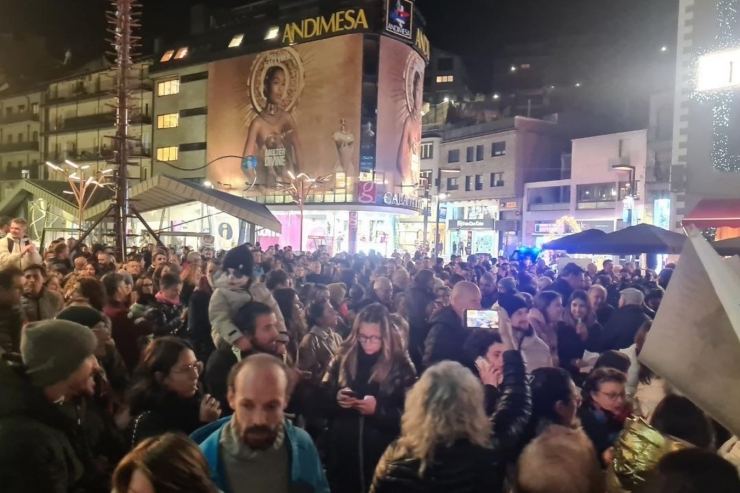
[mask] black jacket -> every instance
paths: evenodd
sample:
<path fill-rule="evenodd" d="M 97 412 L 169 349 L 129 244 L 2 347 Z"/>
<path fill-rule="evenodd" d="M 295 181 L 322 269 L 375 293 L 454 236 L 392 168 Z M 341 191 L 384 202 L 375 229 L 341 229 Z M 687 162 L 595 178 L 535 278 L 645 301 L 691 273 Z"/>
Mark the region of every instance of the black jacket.
<path fill-rule="evenodd" d="M 230 370 L 240 361 L 231 346 L 225 346 L 217 349 L 211 353 L 206 365 L 204 377 L 205 384 L 208 391 L 213 397 L 219 401 L 222 411 L 222 417 L 233 413 L 229 406 L 227 396 L 227 378 Z"/>
<path fill-rule="evenodd" d="M 200 361 L 206 362 L 215 348 L 211 333 L 211 325 L 208 310 L 212 294 L 212 290 L 201 289 L 199 286 L 190 297 L 187 323 L 188 325 L 187 330 L 188 338 L 194 345 L 196 351 L 196 355 Z"/>
<path fill-rule="evenodd" d="M 5 352 L 9 353 L 13 352 L 17 353 L 20 352 L 20 339 L 23 323 L 23 315 L 19 306 L 0 305 L 0 353 Z"/>
<path fill-rule="evenodd" d="M 596 310 L 597 321 L 602 325 L 602 327 L 606 325 L 613 315 L 616 310 L 611 304 L 606 304 L 600 308 Z"/>
<path fill-rule="evenodd" d="M 186 337 L 186 327 L 182 319 L 183 310 L 182 305 L 176 305 L 169 303 L 156 301 L 147 310 L 145 316 L 146 320 L 153 324 L 157 329 L 155 333 L 181 337 Z"/>
<path fill-rule="evenodd" d="M 431 327 L 427 318 L 426 309 L 429 302 L 434 301 L 435 297 L 434 293 L 430 290 L 414 287 L 409 290 L 406 296 L 406 307 L 407 319 L 409 323 L 409 332 L 408 351 L 412 361 L 417 369 L 422 368 L 422 360 L 425 348 L 425 342 Z"/>
<path fill-rule="evenodd" d="M 475 372 L 475 365 L 466 354 L 463 348 L 464 343 L 470 331 L 463 326 L 463 322 L 451 306 L 443 308 L 433 315 L 430 321 L 431 329 L 425 341 L 425 349 L 422 364 L 423 369 L 428 368 L 436 363 L 447 360 L 456 361 Z"/>
<path fill-rule="evenodd" d="M 200 404 L 202 397 L 199 392 L 193 397 L 188 399 L 182 398 L 171 392 L 168 392 L 156 398 L 143 398 L 131 397 L 131 412 L 132 420 L 127 433 L 132 448 L 146 438 L 158 436 L 168 432 L 177 432 L 189 435 L 197 429 L 206 424 L 200 421 Z"/>
<path fill-rule="evenodd" d="M 521 354 L 516 351 L 507 351 L 504 355 L 504 377 L 501 387 L 502 392 L 493 418 L 492 448 L 477 447 L 466 440 L 459 440 L 448 447 L 440 446 L 435 452 L 435 461 L 428 466 L 422 478 L 419 474 L 420 460 L 402 454 L 396 443 L 389 446 L 377 468 L 372 487 L 371 493 L 448 493 L 497 493 L 502 491 L 505 477 L 505 467 L 507 459 L 514 458 L 531 415 L 531 395 Z"/>
<path fill-rule="evenodd" d="M 627 305 L 616 310 L 605 326 L 602 334 L 600 346 L 600 352 L 611 350 L 618 350 L 630 347 L 635 343 L 635 336 L 639 329 L 650 318 L 644 313 L 642 305 Z"/>
<path fill-rule="evenodd" d="M 554 283 L 545 290 L 549 291 L 553 291 L 560 294 L 562 298 L 562 303 L 566 307 L 574 290 L 565 279 L 559 277 L 553 282 Z"/>
<path fill-rule="evenodd" d="M 360 350 L 355 378 L 351 379 L 342 366 L 343 357 L 341 353 L 334 357 L 327 370 L 322 383 L 323 405 L 323 417 L 328 418 L 329 424 L 326 436 L 326 470 L 332 491 L 346 493 L 362 493 L 368 490 L 377 464 L 386 448 L 399 434 L 406 392 L 415 382 L 417 376 L 409 359 L 398 362 L 382 384 L 369 381 L 373 367 L 379 355 L 367 356 Z M 367 396 L 375 396 L 377 403 L 375 415 L 363 417 L 356 409 L 342 409 L 337 402 L 337 392 L 344 387 L 351 388 L 360 400 Z"/>
<path fill-rule="evenodd" d="M 584 404 L 578 409 L 578 414 L 583 430 L 592 442 L 594 446 L 599 462 L 605 467 L 602 455 L 609 448 L 615 444 L 623 428 L 623 423 L 618 420 L 611 413 L 596 408 L 590 404 Z"/>
<path fill-rule="evenodd" d="M 559 366 L 564 369 L 570 372 L 576 382 L 580 382 L 580 370 L 578 367 L 571 365 L 572 360 L 582 359 L 585 351 L 598 352 L 600 342 L 603 330 L 600 324 L 596 322 L 587 328 L 588 336 L 585 341 L 577 334 L 576 328 L 563 322 L 558 325 L 557 333 Z"/>

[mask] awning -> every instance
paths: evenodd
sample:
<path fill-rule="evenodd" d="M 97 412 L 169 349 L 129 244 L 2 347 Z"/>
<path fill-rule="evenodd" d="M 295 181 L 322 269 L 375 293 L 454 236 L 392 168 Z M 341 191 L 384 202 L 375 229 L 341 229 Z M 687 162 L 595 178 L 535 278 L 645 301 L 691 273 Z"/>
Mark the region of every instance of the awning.
<path fill-rule="evenodd" d="M 589 242 L 598 239 L 607 235 L 604 231 L 597 229 L 590 229 L 559 238 L 542 245 L 542 249 L 555 250 L 561 250 L 570 253 L 588 253 L 588 246 Z"/>
<path fill-rule="evenodd" d="M 740 199 L 702 199 L 690 213 L 683 218 L 682 223 L 684 226 L 693 225 L 700 229 L 715 227 L 725 227 L 740 228 Z"/>
<path fill-rule="evenodd" d="M 184 204 L 197 201 L 252 224 L 278 233 L 282 233 L 282 225 L 266 206 L 244 198 L 181 179 L 162 175 L 158 175 L 131 188 L 129 195 L 132 207 L 141 213 Z M 97 218 L 106 211 L 111 201 L 107 201 L 88 210 L 87 219 Z"/>
<path fill-rule="evenodd" d="M 76 203 L 70 200 L 74 196 L 63 193 L 71 190 L 69 185 L 66 181 L 32 180 L 18 180 L 18 185 L 9 192 L 7 196 L 0 204 L 0 215 L 11 215 L 25 201 L 32 197 L 44 199 L 49 206 L 58 208 L 76 217 L 79 215 L 79 209 Z M 113 195 L 112 191 L 106 188 L 96 188 L 88 207 L 103 203 L 106 207 Z"/>

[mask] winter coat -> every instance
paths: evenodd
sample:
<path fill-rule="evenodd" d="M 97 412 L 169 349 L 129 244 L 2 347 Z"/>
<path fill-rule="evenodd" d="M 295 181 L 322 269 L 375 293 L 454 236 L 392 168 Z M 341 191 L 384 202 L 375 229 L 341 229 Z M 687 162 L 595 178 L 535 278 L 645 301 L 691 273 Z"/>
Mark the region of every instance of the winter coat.
<path fill-rule="evenodd" d="M 464 327 L 460 317 L 450 305 L 441 309 L 430 318 L 431 329 L 425 341 L 425 349 L 422 364 L 423 370 L 437 363 L 446 360 L 455 361 L 475 372 L 475 366 L 466 353 L 463 347 L 470 331 Z"/>
<path fill-rule="evenodd" d="M 213 293 L 209 303 L 209 318 L 212 326 L 211 333 L 215 347 L 219 347 L 219 342 L 224 341 L 232 346 L 243 335 L 231 320 L 241 306 L 252 301 L 259 301 L 271 307 L 277 318 L 276 327 L 279 333 L 287 331 L 282 313 L 273 296 L 263 283 L 253 283 L 248 290 L 231 290 L 224 287 L 217 287 Z"/>
<path fill-rule="evenodd" d="M 148 336 L 153 334 L 155 327 L 144 319 L 133 320 L 135 318 L 129 316 L 129 311 L 125 304 L 115 301 L 109 301 L 108 305 L 105 306 L 104 313 L 111 321 L 111 335 L 121 356 L 129 371 L 133 371 L 139 362 L 141 349 L 145 344 L 145 340 Z"/>
<path fill-rule="evenodd" d="M 64 302 L 61 296 L 57 293 L 51 291 L 43 286 L 38 296 L 34 296 L 24 293 L 21 299 L 21 308 L 25 318 L 29 323 L 43 320 L 54 319 L 63 307 Z"/>
<path fill-rule="evenodd" d="M 7 359 L 0 359 L 0 446 L 0 490 L 15 493 L 75 493 L 84 491 L 86 467 L 85 458 L 91 455 L 90 451 L 85 449 L 84 441 L 77 438 L 74 427 L 74 421 L 65 416 L 60 407 L 48 401 L 42 390 L 31 384 L 22 366 Z"/>
<path fill-rule="evenodd" d="M 198 392 L 193 398 L 183 398 L 171 392 L 166 392 L 158 397 L 131 397 L 131 412 L 132 420 L 127 433 L 132 448 L 145 439 L 161 435 L 168 432 L 179 432 L 187 435 L 206 424 L 200 421 L 200 404 L 202 397 Z"/>
<path fill-rule="evenodd" d="M 546 343 L 539 338 L 531 326 L 527 332 L 515 331 L 515 336 L 524 360 L 527 372 L 530 373 L 539 368 L 548 367 L 552 367 L 553 363 L 550 350 Z"/>
<path fill-rule="evenodd" d="M 624 349 L 633 345 L 635 341 L 635 336 L 640 328 L 649 318 L 644 312 L 642 306 L 638 305 L 625 305 L 615 311 L 613 315 L 604 327 L 599 348 L 601 352 Z"/>
<path fill-rule="evenodd" d="M 298 352 L 297 369 L 311 373 L 311 379 L 316 383 L 320 383 L 331 361 L 337 353 L 343 342 L 342 337 L 331 329 L 323 329 L 319 327 L 313 327 L 302 339 Z"/>
<path fill-rule="evenodd" d="M 551 357 L 554 362 L 558 360 L 558 344 L 557 325 L 552 323 L 547 323 L 544 314 L 535 308 L 529 309 L 528 317 L 530 325 L 535 331 L 536 335 L 548 345 Z"/>
<path fill-rule="evenodd" d="M 23 246 L 21 240 L 15 240 L 10 233 L 4 238 L 0 238 L 0 270 L 9 267 L 14 266 L 22 270 L 31 265 L 43 265 L 42 258 L 38 250 L 27 253 L 21 257 L 20 253 L 25 244 Z"/>
<path fill-rule="evenodd" d="M 580 378 L 580 368 L 571 364 L 573 360 L 582 359 L 586 350 L 593 352 L 598 351 L 598 346 L 602 330 L 601 325 L 595 322 L 591 326 L 587 328 L 588 335 L 585 342 L 578 334 L 575 327 L 565 323 L 558 324 L 557 332 L 558 348 L 558 358 L 560 367 L 570 372 L 577 383 Z"/>
<path fill-rule="evenodd" d="M 561 295 L 562 301 L 564 305 L 568 303 L 572 294 L 573 294 L 574 290 L 566 280 L 560 277 L 559 277 L 545 290 L 555 292 Z"/>
<path fill-rule="evenodd" d="M 504 376 L 497 408 L 491 419 L 493 423 L 492 444 L 490 448 L 479 447 L 466 440 L 458 440 L 450 446 L 439 446 L 435 452 L 434 461 L 428 465 L 423 477 L 419 475 L 420 460 L 404 454 L 395 443 L 388 447 L 376 470 L 371 493 L 423 493 L 432 492 L 477 493 L 497 493 L 503 491 L 506 460 L 515 456 L 531 415 L 531 394 L 521 354 L 516 351 L 506 351 L 504 355 Z"/>
<path fill-rule="evenodd" d="M 147 310 L 144 318 L 155 326 L 157 335 L 167 335 L 176 336 L 184 338 L 186 334 L 186 328 L 182 318 L 183 312 L 182 305 L 178 305 L 164 301 L 157 301 L 150 306 Z"/>
<path fill-rule="evenodd" d="M 612 413 L 598 408 L 593 404 L 584 404 L 578 409 L 578 414 L 583 430 L 592 442 L 596 451 L 597 456 L 601 464 L 605 465 L 602 456 L 604 452 L 615 444 L 624 425 L 624 423 L 616 418 Z"/>
<path fill-rule="evenodd" d="M 373 367 L 380 354 L 368 356 L 359 348 L 356 377 L 351 381 L 342 364 L 344 356 L 340 353 L 332 360 L 322 382 L 324 413 L 323 417 L 328 418 L 329 424 L 326 436 L 326 467 L 332 491 L 347 493 L 364 493 L 369 489 L 376 466 L 386 448 L 399 435 L 406 391 L 415 383 L 416 374 L 410 359 L 398 361 L 383 383 L 369 382 Z M 356 393 L 358 399 L 373 395 L 377 402 L 375 415 L 364 416 L 354 409 L 342 409 L 337 402 L 337 393 L 343 387 L 348 387 Z"/>
<path fill-rule="evenodd" d="M 24 322 L 22 312 L 18 306 L 2 305 L 0 308 L 0 355 L 4 352 L 13 352 L 18 353 L 20 350 L 20 341 L 21 333 Z"/>
<path fill-rule="evenodd" d="M 436 297 L 432 291 L 422 288 L 414 287 L 408 291 L 405 301 L 409 325 L 409 331 L 408 350 L 412 361 L 417 369 L 421 369 L 425 346 L 425 342 L 431 328 L 426 312 L 426 301 L 435 299 Z"/>
<path fill-rule="evenodd" d="M 290 492 L 317 493 L 331 493 L 317 450 L 308 434 L 303 430 L 295 427 L 286 419 L 284 425 L 286 445 L 288 448 L 290 460 L 290 481 L 289 488 Z M 220 444 L 223 428 L 233 418 L 227 417 L 208 425 L 202 429 L 195 432 L 191 437 L 201 448 L 208 464 L 213 482 L 223 493 L 230 493 L 229 479 L 224 468 L 220 451 Z"/>
<path fill-rule="evenodd" d="M 228 376 L 232 368 L 244 357 L 249 356 L 245 352 L 244 356 L 232 346 L 222 346 L 211 353 L 206 363 L 205 370 L 203 377 L 208 393 L 220 402 L 223 416 L 229 415 L 233 413 L 229 405 L 227 395 L 228 392 L 227 381 Z"/>
<path fill-rule="evenodd" d="M 208 361 L 209 356 L 215 349 L 214 343 L 211 334 L 212 327 L 209 317 L 209 306 L 211 298 L 213 294 L 213 290 L 204 275 L 199 285 L 190 298 L 188 314 L 188 338 L 192 343 L 196 351 L 196 355 L 200 361 Z"/>
<path fill-rule="evenodd" d="M 598 322 L 603 328 L 613 315 L 615 311 L 616 311 L 614 307 L 606 303 L 605 305 L 596 310 L 596 314 Z"/>

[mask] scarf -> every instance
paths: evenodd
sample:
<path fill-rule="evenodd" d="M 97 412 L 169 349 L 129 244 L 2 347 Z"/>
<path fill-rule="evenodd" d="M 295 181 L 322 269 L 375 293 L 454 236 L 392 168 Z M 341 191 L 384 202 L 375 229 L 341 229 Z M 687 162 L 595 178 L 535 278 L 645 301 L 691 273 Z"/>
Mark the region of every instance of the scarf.
<path fill-rule="evenodd" d="M 170 304 L 175 306 L 179 306 L 180 302 L 179 298 L 171 299 L 169 298 L 161 292 L 158 292 L 155 296 L 156 300 L 161 303 L 165 303 Z"/>

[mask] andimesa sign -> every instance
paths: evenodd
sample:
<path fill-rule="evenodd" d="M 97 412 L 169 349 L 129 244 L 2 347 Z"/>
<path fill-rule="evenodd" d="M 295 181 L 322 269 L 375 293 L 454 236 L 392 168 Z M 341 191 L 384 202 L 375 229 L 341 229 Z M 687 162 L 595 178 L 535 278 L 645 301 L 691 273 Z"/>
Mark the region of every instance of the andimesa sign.
<path fill-rule="evenodd" d="M 282 42 L 288 44 L 294 43 L 337 33 L 364 30 L 368 30 L 369 26 L 364 9 L 349 9 L 336 12 L 328 16 L 318 16 L 314 18 L 308 18 L 296 23 L 297 22 L 286 24 L 283 31 Z"/>

